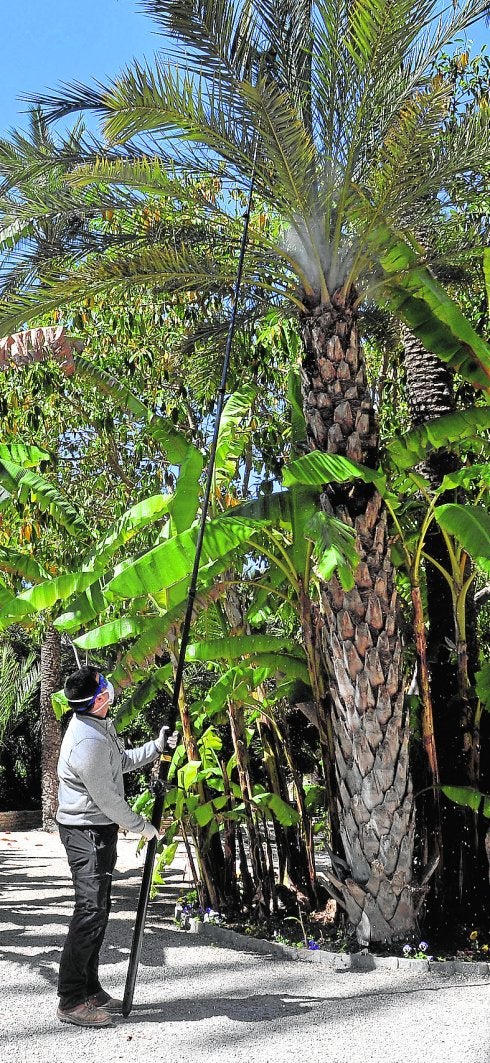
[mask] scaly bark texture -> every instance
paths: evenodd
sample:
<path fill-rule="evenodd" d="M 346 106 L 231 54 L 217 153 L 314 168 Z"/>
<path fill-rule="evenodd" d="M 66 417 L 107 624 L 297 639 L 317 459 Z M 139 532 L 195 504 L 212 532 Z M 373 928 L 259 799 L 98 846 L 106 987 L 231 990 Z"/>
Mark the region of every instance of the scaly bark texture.
<path fill-rule="evenodd" d="M 49 627 L 41 647 L 40 723 L 41 737 L 41 797 L 43 830 L 52 831 L 56 829 L 56 818 L 58 788 L 57 765 L 61 740 L 61 731 L 60 724 L 54 714 L 51 697 L 61 686 L 61 636 L 53 627 Z"/>
<path fill-rule="evenodd" d="M 354 589 L 345 593 L 336 577 L 322 586 L 325 666 L 329 669 L 340 825 L 350 875 L 343 880 L 332 878 L 362 943 L 388 941 L 402 937 L 414 929 L 415 911 L 412 872 L 414 837 L 414 807 L 408 755 L 409 726 L 403 703 L 402 644 L 398 624 L 397 597 L 387 539 L 386 514 L 380 495 L 370 487 L 349 485 L 326 489 L 322 499 L 323 509 L 355 528 L 360 559 Z M 302 381 L 305 414 L 311 447 L 339 454 L 371 466 L 377 462 L 378 434 L 359 341 L 355 312 L 340 292 L 333 296 L 331 306 L 315 305 L 302 319 L 304 350 Z"/>

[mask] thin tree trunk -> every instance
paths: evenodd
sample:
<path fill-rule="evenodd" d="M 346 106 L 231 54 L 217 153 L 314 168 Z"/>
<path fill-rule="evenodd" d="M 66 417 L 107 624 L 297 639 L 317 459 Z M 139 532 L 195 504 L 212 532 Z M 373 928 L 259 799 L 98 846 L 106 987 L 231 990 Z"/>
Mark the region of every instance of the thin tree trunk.
<path fill-rule="evenodd" d="M 322 495 L 323 510 L 355 528 L 360 559 L 354 590 L 344 591 L 336 577 L 321 586 L 324 621 L 324 668 L 330 675 L 340 827 L 350 874 L 342 881 L 331 874 L 332 882 L 342 897 L 360 942 L 390 941 L 412 932 L 415 922 L 412 871 L 414 836 L 414 807 L 408 754 L 409 724 L 404 707 L 402 669 L 402 643 L 398 622 L 397 597 L 387 539 L 385 507 L 377 491 L 369 486 L 339 485 Z M 303 319 L 304 356 L 302 374 L 304 408 L 311 447 L 340 454 L 373 467 L 378 460 L 378 435 L 359 342 L 355 312 L 341 292 L 336 292 L 330 306 L 317 305 Z"/>
<path fill-rule="evenodd" d="M 428 648 L 436 743 L 442 783 L 486 789 L 480 774 L 479 751 L 483 740 L 482 764 L 488 760 L 488 727 L 482 740 L 477 704 L 469 695 L 467 641 L 457 640 L 457 668 L 452 662 L 446 639 L 455 642 L 455 626 L 452 622 L 453 602 L 449 585 L 437 568 L 429 563 L 426 568 L 429 627 Z M 490 911 L 490 898 L 485 844 L 487 824 L 471 811 L 442 798 L 442 862 L 434 894 L 427 899 L 430 924 L 453 937 L 458 925 L 482 924 Z M 456 410 L 452 372 L 424 347 L 408 329 L 403 329 L 404 361 L 407 379 L 407 394 L 412 422 L 415 426 Z M 420 469 L 435 490 L 439 487 L 445 474 L 457 470 L 461 463 L 457 454 L 445 449 L 429 454 Z M 450 566 L 445 543 L 438 526 L 433 523 L 427 542 L 427 552 L 448 570 Z M 466 609 L 471 661 L 474 669 L 476 661 L 474 588 L 472 584 L 467 594 Z"/>
<path fill-rule="evenodd" d="M 61 637 L 54 627 L 48 626 L 41 649 L 40 692 L 41 769 L 41 797 L 43 830 L 54 831 L 56 827 L 56 815 L 58 799 L 58 787 L 57 766 L 61 741 L 61 728 L 52 708 L 51 696 L 61 687 Z"/>

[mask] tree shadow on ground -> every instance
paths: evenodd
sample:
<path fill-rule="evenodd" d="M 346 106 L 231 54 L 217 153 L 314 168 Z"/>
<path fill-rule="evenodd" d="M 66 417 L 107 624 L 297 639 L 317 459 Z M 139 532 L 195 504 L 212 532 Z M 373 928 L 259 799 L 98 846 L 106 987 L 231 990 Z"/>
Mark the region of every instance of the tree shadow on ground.
<path fill-rule="evenodd" d="M 250 1023 L 268 1021 L 300 1015 L 325 1002 L 325 996 L 290 996 L 280 993 L 260 994 L 240 997 L 224 996 L 191 1000 L 187 997 L 172 999 L 166 1003 L 136 1004 L 127 1020 L 118 1017 L 118 1022 L 130 1021 L 132 1024 L 142 1022 L 177 1023 L 203 1020 L 220 1016 L 235 1022 Z"/>

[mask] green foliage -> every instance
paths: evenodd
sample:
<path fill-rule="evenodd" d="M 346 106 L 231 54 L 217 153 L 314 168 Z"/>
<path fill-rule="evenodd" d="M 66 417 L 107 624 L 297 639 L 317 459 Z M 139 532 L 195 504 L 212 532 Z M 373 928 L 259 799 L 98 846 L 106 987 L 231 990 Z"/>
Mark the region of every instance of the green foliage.
<path fill-rule="evenodd" d="M 474 440 L 478 432 L 488 431 L 490 424 L 490 409 L 485 406 L 477 406 L 442 416 L 436 420 L 420 425 L 389 443 L 387 447 L 389 459 L 399 470 L 405 470 L 413 467 L 419 462 L 423 461 L 431 451 L 450 445 L 455 448 L 460 442 Z"/>
<path fill-rule="evenodd" d="M 330 454 L 318 451 L 314 451 L 290 463 L 284 471 L 283 481 L 286 486 L 298 484 L 320 487 L 328 483 L 344 483 L 354 479 L 360 479 L 366 483 L 374 483 L 382 493 L 385 487 L 386 479 L 381 470 L 371 470 L 350 459 L 334 454 Z"/>
<path fill-rule="evenodd" d="M 115 575 L 108 585 L 111 593 L 122 598 L 136 597 L 145 593 L 153 595 L 180 582 L 191 573 L 194 561 L 197 536 L 197 529 L 193 528 L 185 531 L 149 551 L 140 558 L 128 565 L 120 575 Z M 260 527 L 257 523 L 229 517 L 225 520 L 219 518 L 207 524 L 204 536 L 202 552 L 203 564 L 215 561 L 226 556 L 236 547 L 250 539 Z"/>
<path fill-rule="evenodd" d="M 449 504 L 435 508 L 435 516 L 440 526 L 446 531 L 455 536 L 476 563 L 486 574 L 490 574 L 490 516 L 486 510 L 481 507 L 465 505 Z"/>
<path fill-rule="evenodd" d="M 306 533 L 313 541 L 315 546 L 316 570 L 319 577 L 323 580 L 329 580 L 336 570 L 342 586 L 345 590 L 351 590 L 355 583 L 354 572 L 360 559 L 355 546 L 355 530 L 341 522 L 318 511 L 311 519 L 305 529 Z"/>
<path fill-rule="evenodd" d="M 425 347 L 458 372 L 475 387 L 488 390 L 490 383 L 490 348 L 472 327 L 457 305 L 448 295 L 427 269 L 419 268 L 420 251 L 399 240 L 395 241 L 390 229 L 379 226 L 375 235 L 380 244 L 390 249 L 380 254 L 380 264 L 388 278 L 395 277 L 395 282 L 390 284 L 388 302 L 391 309 L 406 322 Z"/>
<path fill-rule="evenodd" d="M 36 656 L 33 651 L 25 658 L 20 661 L 13 648 L 8 642 L 2 641 L 0 648 L 0 748 L 5 746 L 12 738 L 23 717 L 32 707 L 33 699 L 39 683 L 39 665 L 36 661 Z"/>
<path fill-rule="evenodd" d="M 9 494 L 18 498 L 21 503 L 33 498 L 42 512 L 47 511 L 54 520 L 75 536 L 84 536 L 88 539 L 91 537 L 89 527 L 78 511 L 74 507 L 52 483 L 39 474 L 5 459 L 0 461 L 0 483 Z"/>
<path fill-rule="evenodd" d="M 486 710 L 490 712 L 490 662 L 485 662 L 476 674 L 475 681 L 475 686 L 477 695 Z"/>
<path fill-rule="evenodd" d="M 441 790 L 451 801 L 469 808 L 476 812 L 480 810 L 486 818 L 490 818 L 490 795 L 483 794 L 475 788 L 469 787 L 441 786 Z"/>

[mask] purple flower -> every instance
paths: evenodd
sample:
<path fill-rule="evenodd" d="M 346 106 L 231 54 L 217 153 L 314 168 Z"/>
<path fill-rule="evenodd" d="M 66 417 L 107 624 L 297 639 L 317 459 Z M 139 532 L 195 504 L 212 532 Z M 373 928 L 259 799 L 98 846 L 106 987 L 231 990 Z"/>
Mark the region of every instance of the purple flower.
<path fill-rule="evenodd" d="M 428 947 L 428 943 L 424 941 L 421 941 L 418 946 L 419 950 L 424 951 L 426 951 Z"/>
<path fill-rule="evenodd" d="M 319 950 L 320 946 L 319 947 L 318 943 L 313 940 L 309 940 L 308 943 L 308 949 L 312 951 Z"/>
<path fill-rule="evenodd" d="M 412 952 L 412 946 L 409 944 L 405 944 L 403 947 L 402 951 L 407 955 Z"/>

